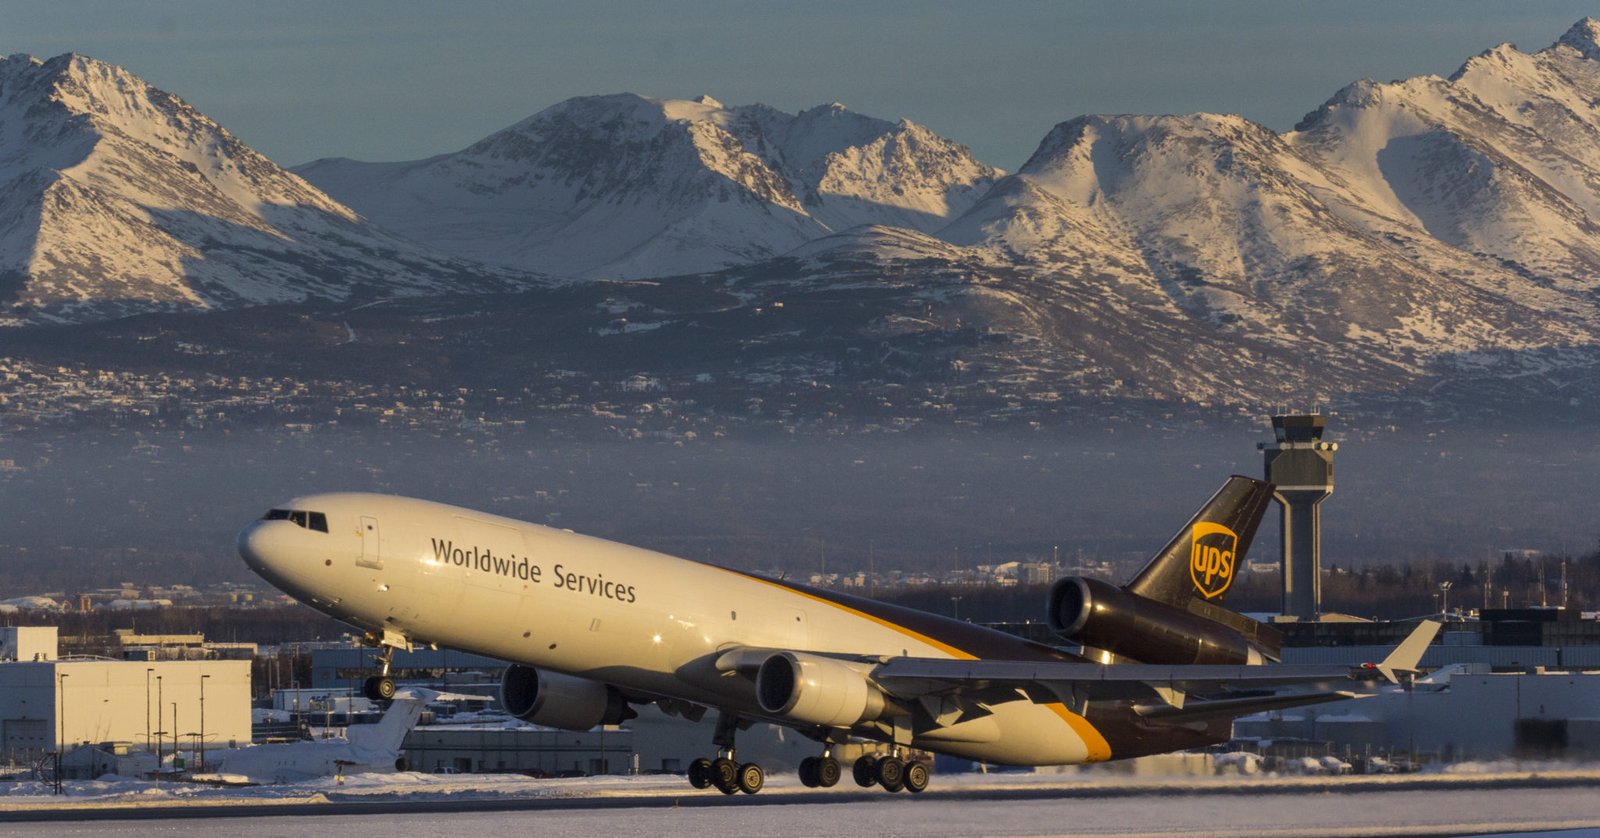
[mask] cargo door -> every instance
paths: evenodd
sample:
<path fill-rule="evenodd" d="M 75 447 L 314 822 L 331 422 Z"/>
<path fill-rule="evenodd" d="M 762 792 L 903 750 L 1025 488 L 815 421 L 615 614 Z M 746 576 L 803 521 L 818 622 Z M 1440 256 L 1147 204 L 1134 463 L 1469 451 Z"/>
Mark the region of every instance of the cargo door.
<path fill-rule="evenodd" d="M 380 537 L 378 523 L 375 518 L 363 515 L 360 519 L 361 535 L 361 553 L 357 562 L 358 566 L 376 569 L 383 569 L 380 547 Z"/>

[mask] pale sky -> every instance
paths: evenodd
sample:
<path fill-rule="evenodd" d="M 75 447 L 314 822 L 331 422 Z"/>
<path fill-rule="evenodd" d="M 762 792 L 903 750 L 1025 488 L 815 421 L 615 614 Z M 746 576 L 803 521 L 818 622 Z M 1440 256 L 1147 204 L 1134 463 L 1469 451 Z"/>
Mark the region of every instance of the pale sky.
<path fill-rule="evenodd" d="M 623 0 L 614 3 L 345 0 L 251 3 L 209 0 L 7 2 L 0 18 L 0 52 L 51 56 L 72 50 L 118 64 L 194 105 L 280 164 L 295 165 L 325 156 L 398 161 L 453 151 L 571 96 L 624 92 L 679 99 L 708 94 L 729 105 L 762 102 L 791 112 L 832 101 L 883 119 L 909 118 L 970 147 L 983 161 L 1014 171 L 1053 124 L 1087 113 L 1237 113 L 1282 131 L 1351 81 L 1452 73 L 1469 56 L 1508 40 L 1526 51 L 1541 50 L 1585 15 L 1600 16 L 1600 1 L 1582 2 L 1284 2 L 1057 2 L 1010 0 L 975 2 L 738 2 Z"/>

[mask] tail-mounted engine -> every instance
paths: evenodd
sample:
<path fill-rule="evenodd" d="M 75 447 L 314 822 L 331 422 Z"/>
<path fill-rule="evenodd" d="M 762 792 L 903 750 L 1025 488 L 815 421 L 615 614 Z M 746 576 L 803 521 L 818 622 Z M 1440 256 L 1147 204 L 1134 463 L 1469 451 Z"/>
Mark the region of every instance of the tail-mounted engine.
<path fill-rule="evenodd" d="M 535 724 L 567 730 L 586 731 L 598 725 L 614 725 L 638 715 L 614 686 L 590 680 L 513 664 L 504 670 L 500 691 L 501 704 L 507 712 L 518 718 Z"/>
<path fill-rule="evenodd" d="M 842 661 L 804 653 L 780 652 L 770 656 L 760 665 L 756 678 L 756 690 L 759 704 L 766 713 L 812 724 L 829 727 L 848 727 L 864 720 L 877 718 L 883 713 L 886 703 L 883 693 L 868 681 L 864 673 Z"/>
<path fill-rule="evenodd" d="M 1140 662 L 1156 664 L 1258 664 L 1277 657 L 1276 643 L 1253 642 L 1243 630 L 1247 623 L 1252 632 L 1271 630 L 1221 608 L 1196 600 L 1194 606 L 1206 612 L 1204 616 L 1122 590 L 1106 582 L 1070 576 L 1055 583 L 1050 593 L 1047 618 L 1051 629 L 1068 640 Z M 1241 624 L 1237 629 L 1218 620 Z"/>

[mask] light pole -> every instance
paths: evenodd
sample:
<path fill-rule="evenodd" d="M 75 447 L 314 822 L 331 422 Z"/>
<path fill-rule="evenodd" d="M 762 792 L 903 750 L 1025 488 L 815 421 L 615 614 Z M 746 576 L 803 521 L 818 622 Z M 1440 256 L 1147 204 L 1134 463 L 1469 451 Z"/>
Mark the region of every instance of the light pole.
<path fill-rule="evenodd" d="M 156 675 L 157 697 L 156 711 L 159 715 L 161 706 L 164 702 L 163 695 L 163 676 Z M 157 737 L 156 742 L 157 770 L 159 772 L 162 766 L 162 751 L 163 749 L 161 737 L 165 731 L 155 731 Z"/>
<path fill-rule="evenodd" d="M 952 595 L 950 598 L 952 602 L 953 619 L 959 619 L 959 602 L 963 597 L 959 595 Z"/>
<path fill-rule="evenodd" d="M 1442 595 L 1441 604 L 1441 616 L 1448 614 L 1448 592 L 1452 586 L 1452 581 L 1444 581 L 1439 583 L 1439 587 Z"/>
<path fill-rule="evenodd" d="M 64 752 L 66 746 L 65 705 L 64 681 L 70 674 L 58 673 L 58 700 L 59 704 L 58 721 L 59 730 L 58 735 L 58 750 Z"/>
<path fill-rule="evenodd" d="M 151 679 L 154 669 L 147 667 L 146 672 L 146 751 L 149 752 L 151 748 L 151 733 L 152 729 L 151 718 Z"/>
<path fill-rule="evenodd" d="M 172 732 L 174 744 L 173 752 L 174 758 L 174 767 L 176 771 L 177 765 L 179 745 L 178 722 L 178 704 L 175 700 L 172 704 L 173 713 Z"/>
<path fill-rule="evenodd" d="M 200 678 L 200 686 L 199 703 L 200 719 L 197 755 L 198 770 L 204 773 L 205 767 L 204 737 L 205 733 L 205 716 L 204 712 L 205 706 L 205 682 L 211 676 L 203 673 Z"/>

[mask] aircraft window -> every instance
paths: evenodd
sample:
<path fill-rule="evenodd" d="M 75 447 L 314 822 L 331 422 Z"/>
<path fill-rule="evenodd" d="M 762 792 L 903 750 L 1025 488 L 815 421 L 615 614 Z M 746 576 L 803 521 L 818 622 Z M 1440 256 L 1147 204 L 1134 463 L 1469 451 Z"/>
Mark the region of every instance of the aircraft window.
<path fill-rule="evenodd" d="M 325 533 L 329 532 L 325 513 L 315 512 L 309 512 L 309 529 Z"/>
<path fill-rule="evenodd" d="M 289 520 L 291 511 L 282 509 L 270 509 L 263 518 L 263 520 Z"/>
<path fill-rule="evenodd" d="M 308 526 L 308 513 L 303 511 L 291 511 L 289 520 L 298 526 L 305 528 Z"/>

